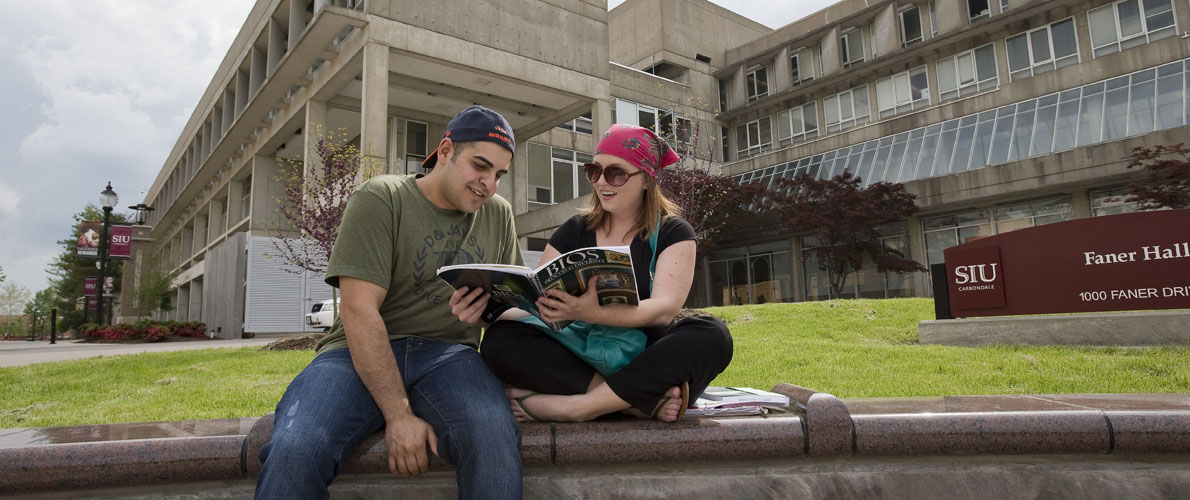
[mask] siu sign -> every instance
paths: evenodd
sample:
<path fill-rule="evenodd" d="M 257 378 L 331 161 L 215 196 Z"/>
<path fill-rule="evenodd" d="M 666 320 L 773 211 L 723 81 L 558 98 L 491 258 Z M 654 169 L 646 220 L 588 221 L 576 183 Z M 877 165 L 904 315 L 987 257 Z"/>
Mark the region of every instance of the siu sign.
<path fill-rule="evenodd" d="M 973 241 L 944 250 L 946 290 L 950 316 L 954 318 L 1005 315 L 1190 308 L 1190 209 L 1135 213 L 1080 219 L 1024 229 Z"/>

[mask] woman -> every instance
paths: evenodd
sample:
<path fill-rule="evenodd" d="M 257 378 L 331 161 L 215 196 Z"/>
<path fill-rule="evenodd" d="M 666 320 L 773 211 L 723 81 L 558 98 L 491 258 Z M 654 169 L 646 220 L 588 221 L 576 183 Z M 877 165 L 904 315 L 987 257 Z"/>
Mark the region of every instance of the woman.
<path fill-rule="evenodd" d="M 678 208 L 661 194 L 656 177 L 659 170 L 680 160 L 667 143 L 647 128 L 615 124 L 600 140 L 592 162 L 584 165 L 584 173 L 594 188 L 589 211 L 568 220 L 552 236 L 542 256 L 542 263 L 574 249 L 596 246 L 631 246 L 640 301 L 635 307 L 623 303 L 600 306 L 592 289 L 578 297 L 554 290 L 537 302 L 545 321 L 579 320 L 592 324 L 642 328 L 648 338 L 645 350 L 620 370 L 606 378 L 536 326 L 516 321 L 498 320 L 487 329 L 480 350 L 494 373 L 507 383 L 511 409 L 519 421 L 586 421 L 617 410 L 670 422 L 682 417 L 691 398 L 696 398 L 730 362 L 733 344 L 727 328 L 719 319 L 693 316 L 671 324 L 691 289 L 695 264 L 694 229 L 679 217 Z M 655 273 L 652 278 L 645 264 L 654 258 L 649 242 L 653 231 L 657 231 Z"/>

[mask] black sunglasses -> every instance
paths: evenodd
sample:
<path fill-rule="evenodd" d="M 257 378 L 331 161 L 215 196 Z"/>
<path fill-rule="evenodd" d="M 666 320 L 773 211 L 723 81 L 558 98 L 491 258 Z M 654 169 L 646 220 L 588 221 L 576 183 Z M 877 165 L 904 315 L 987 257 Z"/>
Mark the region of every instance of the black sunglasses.
<path fill-rule="evenodd" d="M 620 167 L 616 166 L 612 166 L 604 167 L 596 163 L 590 162 L 584 164 L 584 172 L 585 176 L 590 183 L 595 184 L 599 179 L 602 176 L 608 184 L 614 187 L 620 187 L 627 183 L 630 177 L 642 173 L 643 170 L 631 173 Z"/>

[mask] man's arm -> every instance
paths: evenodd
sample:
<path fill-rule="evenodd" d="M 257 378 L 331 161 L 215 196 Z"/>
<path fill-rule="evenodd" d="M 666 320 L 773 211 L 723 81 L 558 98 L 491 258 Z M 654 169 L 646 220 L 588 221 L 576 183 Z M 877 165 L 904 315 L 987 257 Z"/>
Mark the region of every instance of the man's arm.
<path fill-rule="evenodd" d="M 384 416 L 386 422 L 385 437 L 390 472 L 394 474 L 415 475 L 429 470 L 429 458 L 425 450 L 427 444 L 437 455 L 437 438 L 431 426 L 412 413 L 399 369 L 389 343 L 387 330 L 378 310 L 386 294 L 385 288 L 363 280 L 342 276 L 339 281 L 342 294 L 340 316 L 355 369 Z"/>

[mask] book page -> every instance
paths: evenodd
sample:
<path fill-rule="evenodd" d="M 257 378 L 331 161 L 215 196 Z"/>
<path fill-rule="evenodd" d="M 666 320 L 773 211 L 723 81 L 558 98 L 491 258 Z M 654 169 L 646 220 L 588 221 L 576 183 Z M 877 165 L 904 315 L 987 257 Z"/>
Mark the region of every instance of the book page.
<path fill-rule="evenodd" d="M 538 268 L 536 276 L 544 291 L 555 289 L 577 296 L 586 292 L 588 282 L 592 276 L 597 276 L 596 287 L 600 305 L 617 304 L 636 305 L 640 302 L 629 247 L 595 247 L 576 250 L 562 255 Z"/>

